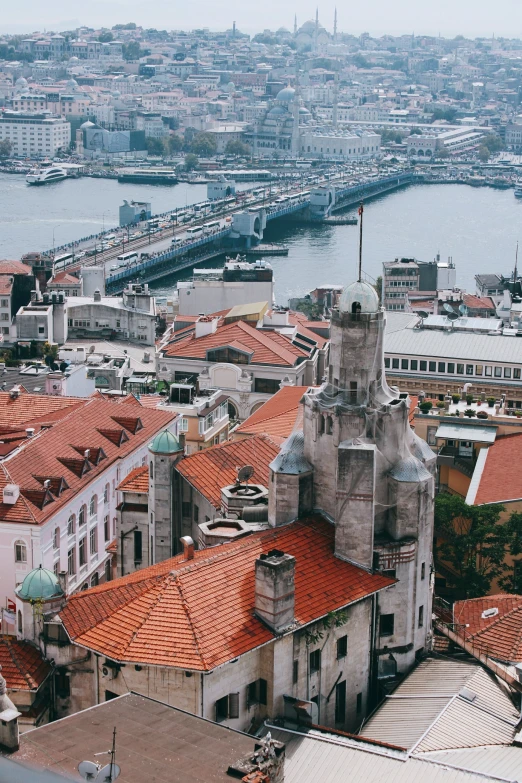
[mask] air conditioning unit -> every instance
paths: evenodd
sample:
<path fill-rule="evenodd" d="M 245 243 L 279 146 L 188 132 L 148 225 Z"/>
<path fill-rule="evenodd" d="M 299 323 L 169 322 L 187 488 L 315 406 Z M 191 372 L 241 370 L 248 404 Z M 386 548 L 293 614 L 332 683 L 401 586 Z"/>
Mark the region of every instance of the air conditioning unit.
<path fill-rule="evenodd" d="M 117 670 L 116 670 L 112 667 L 107 666 L 103 666 L 102 669 L 102 677 L 103 677 L 110 680 L 114 679 L 117 675 Z"/>

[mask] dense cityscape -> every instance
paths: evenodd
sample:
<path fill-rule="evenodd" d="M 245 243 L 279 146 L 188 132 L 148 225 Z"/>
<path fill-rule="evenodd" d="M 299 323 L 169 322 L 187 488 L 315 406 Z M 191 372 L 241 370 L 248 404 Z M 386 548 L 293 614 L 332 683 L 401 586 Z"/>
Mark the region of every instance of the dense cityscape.
<path fill-rule="evenodd" d="M 0 36 L 0 783 L 53 781 L 332 783 L 517 781 L 522 765 L 522 340 L 522 277 L 518 243 L 522 197 L 522 39 L 498 37 L 354 34 L 343 32 L 337 11 L 328 19 L 294 17 L 287 27 L 247 34 L 232 20 L 228 29 L 162 30 L 128 23 Z"/>

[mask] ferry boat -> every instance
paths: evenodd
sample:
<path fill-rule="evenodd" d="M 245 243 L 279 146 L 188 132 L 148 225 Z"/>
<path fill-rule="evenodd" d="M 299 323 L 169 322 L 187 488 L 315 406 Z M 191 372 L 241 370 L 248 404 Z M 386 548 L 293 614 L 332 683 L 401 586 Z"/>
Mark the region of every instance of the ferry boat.
<path fill-rule="evenodd" d="M 118 172 L 118 182 L 122 183 L 147 184 L 176 185 L 179 181 L 174 171 L 163 169 L 150 169 L 139 169 L 127 171 L 122 171 Z"/>
<path fill-rule="evenodd" d="M 30 185 L 43 185 L 64 180 L 68 175 L 64 169 L 58 166 L 50 164 L 47 165 L 43 164 L 41 168 L 31 170 L 26 176 L 26 182 Z"/>
<path fill-rule="evenodd" d="M 522 198 L 522 180 L 518 180 L 515 184 L 514 194 L 516 198 Z"/>

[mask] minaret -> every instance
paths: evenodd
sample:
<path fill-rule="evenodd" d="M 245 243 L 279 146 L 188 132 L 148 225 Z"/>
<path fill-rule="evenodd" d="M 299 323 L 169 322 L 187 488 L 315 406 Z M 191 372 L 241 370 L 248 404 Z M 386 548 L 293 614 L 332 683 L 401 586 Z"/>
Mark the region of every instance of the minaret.
<path fill-rule="evenodd" d="M 296 57 L 296 67 L 295 90 L 293 105 L 293 124 L 292 129 L 291 152 L 292 155 L 298 157 L 300 148 L 300 134 L 299 119 L 300 97 L 299 72 L 299 63 Z"/>
<path fill-rule="evenodd" d="M 312 49 L 315 54 L 316 53 L 318 49 L 318 35 L 319 25 L 318 8 L 317 6 L 316 11 L 315 23 L 314 34 L 313 46 Z"/>
<path fill-rule="evenodd" d="M 338 122 L 338 89 L 339 75 L 336 71 L 334 82 L 334 97 L 333 104 L 332 123 L 334 128 L 337 128 Z"/>
<path fill-rule="evenodd" d="M 294 20 L 294 36 L 297 35 L 297 16 L 295 13 Z"/>
<path fill-rule="evenodd" d="M 333 40 L 335 44 L 336 42 L 337 44 L 337 9 L 335 6 L 334 17 Z"/>

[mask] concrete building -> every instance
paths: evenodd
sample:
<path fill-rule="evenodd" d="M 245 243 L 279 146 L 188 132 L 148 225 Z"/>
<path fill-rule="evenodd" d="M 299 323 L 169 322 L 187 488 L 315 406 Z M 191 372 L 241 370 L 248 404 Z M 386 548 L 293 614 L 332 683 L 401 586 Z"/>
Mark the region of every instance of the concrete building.
<path fill-rule="evenodd" d="M 249 262 L 239 258 L 235 260 L 228 259 L 222 269 L 197 269 L 193 271 L 193 280 L 185 282 L 178 282 L 177 289 L 180 315 L 204 315 L 229 309 L 237 305 L 246 305 L 252 302 L 267 301 L 270 305 L 274 299 L 273 287 L 274 283 L 272 266 L 266 261 Z"/>
<path fill-rule="evenodd" d="M 119 207 L 119 226 L 126 226 L 146 220 L 151 219 L 151 202 L 146 202 L 130 201 L 124 200 L 124 204 Z"/>
<path fill-rule="evenodd" d="M 53 157 L 61 150 L 67 150 L 71 141 L 71 124 L 64 119 L 56 117 L 46 113 L 30 114 L 11 112 L 5 112 L 0 118 L 0 141 L 9 141 L 11 145 L 11 154 L 16 157 Z"/>
<path fill-rule="evenodd" d="M 223 154 L 226 150 L 227 144 L 230 142 L 243 141 L 243 136 L 245 129 L 244 125 L 240 124 L 228 124 L 224 123 L 217 126 L 209 128 L 206 133 L 210 134 L 215 140 L 217 146 L 216 150 L 217 154 Z"/>
<path fill-rule="evenodd" d="M 456 280 L 456 270 L 451 258 L 446 262 L 441 262 L 439 254 L 432 262 L 417 261 L 417 259 L 397 258 L 393 261 L 383 263 L 382 293 L 382 301 L 385 309 L 404 311 L 407 307 L 407 301 L 417 294 L 422 294 L 435 296 L 437 291 L 444 289 L 454 289 Z M 419 308 L 422 309 L 422 302 Z"/>
<path fill-rule="evenodd" d="M 300 146 L 301 154 L 314 157 L 325 157 L 335 159 L 349 159 L 353 160 L 370 158 L 376 156 L 380 153 L 380 147 L 381 137 L 372 130 L 351 131 L 339 131 L 332 129 L 322 129 L 309 127 L 300 133 Z"/>

